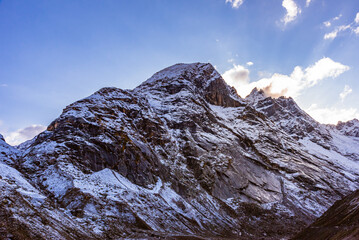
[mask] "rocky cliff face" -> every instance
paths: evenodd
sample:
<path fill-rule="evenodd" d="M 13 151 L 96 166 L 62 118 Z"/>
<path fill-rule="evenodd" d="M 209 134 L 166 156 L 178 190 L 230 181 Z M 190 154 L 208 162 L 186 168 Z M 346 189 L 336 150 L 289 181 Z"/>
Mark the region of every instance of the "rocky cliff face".
<path fill-rule="evenodd" d="M 338 201 L 331 207 L 319 218 L 316 221 L 293 238 L 294 239 L 300 239 L 311 240 L 309 239 L 321 240 L 352 239 L 352 240 L 359 239 L 359 191 L 356 191 Z"/>
<path fill-rule="evenodd" d="M 341 131 L 318 123 L 298 107 L 292 98 L 268 98 L 256 89 L 247 99 L 240 98 L 234 89 L 229 87 L 210 64 L 195 63 L 174 65 L 159 72 L 133 90 L 123 90 L 115 88 L 104 88 L 90 96 L 66 107 L 60 117 L 51 123 L 47 129 L 33 140 L 18 148 L 13 166 L 18 170 L 13 178 L 30 185 L 38 195 L 17 197 L 10 194 L 18 204 L 13 206 L 14 211 L 9 211 L 10 207 L 4 207 L 8 234 L 21 238 L 13 228 L 17 223 L 25 224 L 26 234 L 35 234 L 40 238 L 49 239 L 47 227 L 56 239 L 74 239 L 80 236 L 90 239 L 116 238 L 186 236 L 221 237 L 244 239 L 275 239 L 291 236 L 319 216 L 333 203 L 359 186 L 359 139 L 352 135 L 345 135 Z M 14 212 L 18 207 L 26 211 L 35 211 L 46 222 L 27 224 L 25 214 L 20 211 L 17 218 Z M 65 224 L 53 225 L 54 219 Z M 28 202 L 25 208 L 21 199 Z M 10 189 L 17 189 L 16 183 Z"/>
<path fill-rule="evenodd" d="M 11 146 L 6 143 L 4 138 L 0 133 L 0 163 L 5 163 L 9 165 L 14 165 L 18 155 L 21 152 L 15 148 Z"/>

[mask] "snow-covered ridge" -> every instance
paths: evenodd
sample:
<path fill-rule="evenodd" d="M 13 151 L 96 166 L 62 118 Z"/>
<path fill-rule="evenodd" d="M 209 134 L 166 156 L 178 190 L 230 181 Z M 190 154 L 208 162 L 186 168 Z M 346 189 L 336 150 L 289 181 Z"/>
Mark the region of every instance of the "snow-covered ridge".
<path fill-rule="evenodd" d="M 45 198 L 47 197 L 43 195 L 26 180 L 17 170 L 5 164 L 1 163 L 0 164 L 0 177 L 1 175 L 0 184 L 0 188 L 4 186 L 9 185 L 6 187 L 14 187 L 18 193 L 19 193 L 25 198 L 32 202 L 35 206 L 39 206 L 43 203 Z M 2 192 L 2 194 L 6 195 L 6 193 Z"/>
<path fill-rule="evenodd" d="M 220 77 L 220 75 L 215 71 L 213 71 L 214 69 L 212 65 L 208 63 L 194 63 L 188 64 L 180 63 L 166 68 L 156 73 L 142 84 L 150 84 L 162 79 L 170 79 L 177 78 L 181 76 L 184 76 L 188 74 L 195 74 L 199 75 L 205 71 L 210 71 L 215 73 L 216 74 L 211 77 L 215 78 L 216 77 Z"/>
<path fill-rule="evenodd" d="M 358 119 L 354 119 L 346 122 L 338 122 L 337 126 L 336 124 L 336 129 L 337 129 L 343 134 L 349 136 L 355 137 L 359 137 L 359 121 Z"/>
<path fill-rule="evenodd" d="M 254 104 L 260 100 L 262 100 L 266 98 L 267 97 L 264 92 L 264 91 L 260 89 L 259 91 L 257 88 L 254 88 L 251 92 L 245 99 L 247 101 L 251 104 L 253 105 Z"/>

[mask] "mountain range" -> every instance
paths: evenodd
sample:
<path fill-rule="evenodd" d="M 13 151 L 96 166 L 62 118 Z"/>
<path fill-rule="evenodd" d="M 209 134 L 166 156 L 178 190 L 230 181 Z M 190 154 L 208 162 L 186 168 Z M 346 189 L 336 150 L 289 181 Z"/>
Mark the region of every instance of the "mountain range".
<path fill-rule="evenodd" d="M 11 239 L 286 239 L 292 238 L 305 239 L 316 234 L 331 237 L 334 229 L 348 229 L 342 220 L 350 213 L 348 203 L 358 209 L 358 202 L 349 201 L 359 186 L 359 121 L 340 122 L 336 125 L 320 124 L 300 108 L 292 98 L 266 96 L 262 90 L 255 89 L 245 98 L 241 98 L 233 87 L 229 86 L 211 64 L 205 63 L 175 64 L 158 72 L 133 90 L 124 90 L 112 87 L 103 88 L 88 97 L 71 104 L 41 133 L 33 139 L 14 147 L 9 145 L 0 136 L 0 238 Z M 339 205 L 346 210 L 336 221 L 332 218 Z M 359 226 L 353 221 L 350 226 Z M 354 240 L 356 232 L 351 235 Z"/>

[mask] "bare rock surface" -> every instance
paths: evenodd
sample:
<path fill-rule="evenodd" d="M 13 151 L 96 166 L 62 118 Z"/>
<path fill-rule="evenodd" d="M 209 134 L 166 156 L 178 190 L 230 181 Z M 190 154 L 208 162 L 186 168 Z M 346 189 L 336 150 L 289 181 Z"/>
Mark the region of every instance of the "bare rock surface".
<path fill-rule="evenodd" d="M 312 239 L 319 240 L 331 240 L 344 239 L 351 240 L 359 239 L 359 191 L 355 191 L 342 199 L 338 201 L 332 206 L 319 218 L 315 222 L 295 236 L 293 239 L 304 239 L 308 240 Z"/>

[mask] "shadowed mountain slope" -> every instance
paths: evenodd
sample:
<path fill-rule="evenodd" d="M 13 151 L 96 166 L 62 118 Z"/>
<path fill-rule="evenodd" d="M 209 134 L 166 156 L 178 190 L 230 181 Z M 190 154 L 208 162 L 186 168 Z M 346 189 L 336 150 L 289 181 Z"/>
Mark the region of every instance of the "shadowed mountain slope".
<path fill-rule="evenodd" d="M 359 239 L 359 191 L 356 191 L 338 201 L 332 206 L 319 218 L 315 222 L 305 229 L 295 237 L 292 239 L 304 239 L 308 240 L 312 239 L 319 240 L 323 239 L 327 240 L 348 239 Z"/>

